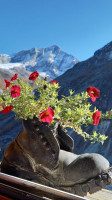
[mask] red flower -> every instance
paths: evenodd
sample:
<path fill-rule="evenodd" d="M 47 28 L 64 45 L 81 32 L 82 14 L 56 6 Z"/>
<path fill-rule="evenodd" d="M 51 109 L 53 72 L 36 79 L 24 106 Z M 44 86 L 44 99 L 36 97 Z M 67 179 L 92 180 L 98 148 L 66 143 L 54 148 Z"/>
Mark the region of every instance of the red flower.
<path fill-rule="evenodd" d="M 3 110 L 0 112 L 6 114 L 12 110 L 13 108 L 13 106 L 11 105 L 9 106 L 3 107 Z"/>
<path fill-rule="evenodd" d="M 97 97 L 98 99 L 100 95 L 100 90 L 96 89 L 98 88 L 93 87 L 89 87 L 88 89 L 87 87 L 87 91 L 89 95 L 90 96 L 92 101 L 95 102 Z"/>
<path fill-rule="evenodd" d="M 13 86 L 12 86 L 10 90 L 11 90 L 11 95 L 13 98 L 18 97 L 20 96 L 21 88 L 19 86 L 15 85 Z"/>
<path fill-rule="evenodd" d="M 49 107 L 47 110 L 41 113 L 40 112 L 41 121 L 44 122 L 51 123 L 53 120 L 54 114 L 54 110 L 53 109 Z"/>
<path fill-rule="evenodd" d="M 101 113 L 99 111 L 95 111 L 97 112 L 93 113 L 92 117 L 93 119 L 93 125 L 98 125 L 99 124 L 100 116 Z"/>
<path fill-rule="evenodd" d="M 29 76 L 29 80 L 33 80 L 34 81 L 39 75 L 40 74 L 36 71 L 34 72 Z"/>
<path fill-rule="evenodd" d="M 11 81 L 18 79 L 17 78 L 17 74 L 15 74 L 11 79 Z"/>
<path fill-rule="evenodd" d="M 51 80 L 51 83 L 54 84 L 54 83 L 57 84 L 60 82 L 53 80 Z"/>
<path fill-rule="evenodd" d="M 4 80 L 6 84 L 6 91 L 7 89 L 10 85 L 10 82 L 8 80 L 4 79 Z"/>

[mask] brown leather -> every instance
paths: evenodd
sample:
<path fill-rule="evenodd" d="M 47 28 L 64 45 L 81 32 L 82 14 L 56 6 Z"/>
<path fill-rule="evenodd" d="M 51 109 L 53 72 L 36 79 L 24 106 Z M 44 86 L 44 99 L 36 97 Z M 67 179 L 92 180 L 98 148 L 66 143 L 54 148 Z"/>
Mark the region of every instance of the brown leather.
<path fill-rule="evenodd" d="M 33 167 L 34 168 L 37 163 L 42 165 L 50 169 L 51 169 L 55 168 L 58 164 L 59 156 L 59 150 L 60 148 L 58 142 L 56 138 L 56 133 L 48 127 L 48 125 L 44 123 L 44 124 L 39 122 L 37 118 L 36 117 L 33 121 L 29 119 L 27 120 L 23 120 L 23 125 L 24 129 L 10 145 L 9 145 L 4 154 L 4 158 L 12 163 L 14 162 L 15 163 L 18 165 L 22 165 L 23 168 L 30 169 Z"/>
<path fill-rule="evenodd" d="M 23 120 L 23 127 L 24 129 L 17 137 L 7 148 L 5 151 L 2 163 L 1 164 L 1 168 L 2 172 L 6 173 L 30 180 L 60 189 L 71 192 L 76 193 L 77 184 L 83 184 L 95 178 L 101 174 L 108 171 L 109 167 L 109 162 L 102 156 L 98 154 L 87 154 L 77 155 L 71 152 L 73 149 L 73 140 L 67 135 L 64 132 L 58 124 L 56 127 L 49 127 L 47 123 L 43 123 L 39 122 L 35 116 L 33 120 L 27 119 L 29 120 Z M 60 150 L 60 145 L 64 150 Z"/>
<path fill-rule="evenodd" d="M 71 152 L 73 152 L 74 148 L 74 142 L 72 138 L 64 132 L 60 125 L 58 125 L 58 129 L 57 132 L 58 130 L 58 135 L 57 135 L 60 146 L 60 149 Z"/>

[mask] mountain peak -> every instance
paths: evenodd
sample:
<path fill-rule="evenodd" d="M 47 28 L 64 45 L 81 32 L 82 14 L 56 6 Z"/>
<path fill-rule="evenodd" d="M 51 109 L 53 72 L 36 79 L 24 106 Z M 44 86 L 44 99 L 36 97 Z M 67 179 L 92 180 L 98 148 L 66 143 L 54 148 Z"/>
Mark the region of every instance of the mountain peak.
<path fill-rule="evenodd" d="M 60 49 L 57 45 L 53 45 L 47 48 L 56 49 Z"/>
<path fill-rule="evenodd" d="M 0 62 L 1 60 L 0 68 L 9 70 L 22 71 L 20 70 L 24 71 L 24 73 L 30 73 L 34 71 L 38 71 L 40 73 L 44 76 L 48 76 L 52 79 L 54 79 L 58 76 L 62 74 L 67 70 L 73 67 L 78 61 L 76 58 L 71 55 L 68 54 L 63 51 L 56 45 L 52 45 L 52 46 L 45 48 L 38 48 L 34 47 L 28 50 L 23 50 L 14 54 L 8 58 L 8 56 L 0 55 Z M 21 73 L 23 74 L 23 72 L 19 72 Z"/>

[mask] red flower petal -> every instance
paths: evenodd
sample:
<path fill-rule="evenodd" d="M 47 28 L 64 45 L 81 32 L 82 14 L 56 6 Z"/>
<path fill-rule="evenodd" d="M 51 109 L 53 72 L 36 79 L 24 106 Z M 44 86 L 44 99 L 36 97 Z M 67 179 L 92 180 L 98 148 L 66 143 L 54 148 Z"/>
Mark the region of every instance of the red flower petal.
<path fill-rule="evenodd" d="M 93 102 L 96 101 L 96 98 L 99 98 L 100 94 L 100 90 L 97 89 L 97 88 L 89 86 L 91 87 L 87 88 L 87 91 L 89 95 L 91 98 L 91 99 Z"/>
<path fill-rule="evenodd" d="M 94 103 L 96 101 L 96 97 L 92 97 L 91 99 Z"/>
<path fill-rule="evenodd" d="M 16 80 L 17 79 L 17 75 L 19 74 L 15 74 L 11 79 L 11 81 Z"/>
<path fill-rule="evenodd" d="M 51 123 L 53 119 L 53 117 L 49 115 L 47 117 L 46 114 L 44 114 L 43 116 L 42 114 L 41 121 L 44 122 Z"/>
<path fill-rule="evenodd" d="M 40 74 L 36 71 L 34 72 L 29 76 L 29 80 L 33 80 L 34 81 L 39 75 Z"/>
<path fill-rule="evenodd" d="M 13 108 L 13 106 L 11 105 L 9 106 L 3 107 L 4 109 L 0 112 L 6 114 L 12 110 Z"/>
<path fill-rule="evenodd" d="M 54 110 L 53 109 L 49 107 L 47 110 L 41 113 L 40 112 L 41 121 L 44 122 L 51 123 L 53 120 L 54 114 Z"/>
<path fill-rule="evenodd" d="M 21 88 L 19 86 L 15 85 L 13 86 L 12 86 L 10 90 L 11 90 L 11 95 L 13 98 L 18 97 L 20 96 Z"/>
<path fill-rule="evenodd" d="M 54 84 L 58 84 L 60 82 L 53 80 L 51 80 L 51 83 Z"/>
<path fill-rule="evenodd" d="M 4 79 L 4 80 L 6 84 L 6 91 L 7 89 L 10 85 L 10 82 L 8 80 Z"/>
<path fill-rule="evenodd" d="M 95 111 L 97 112 L 93 113 L 92 117 L 93 119 L 93 125 L 98 125 L 99 124 L 100 116 L 101 113 L 99 111 Z"/>

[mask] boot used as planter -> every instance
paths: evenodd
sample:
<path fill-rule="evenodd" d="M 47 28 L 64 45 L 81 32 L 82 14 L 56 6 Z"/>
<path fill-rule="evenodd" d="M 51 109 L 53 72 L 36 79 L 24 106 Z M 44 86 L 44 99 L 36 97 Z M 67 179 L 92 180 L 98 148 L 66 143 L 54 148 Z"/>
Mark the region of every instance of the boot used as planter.
<path fill-rule="evenodd" d="M 33 120 L 29 119 L 23 121 L 23 130 L 10 144 L 5 151 L 1 167 L 2 172 L 22 178 L 29 180 L 59 189 L 72 193 L 84 196 L 88 193 L 86 192 L 92 193 L 97 191 L 103 188 L 107 185 L 112 184 L 111 169 L 108 161 L 102 156 L 98 154 L 94 153 L 89 153 L 78 155 L 72 153 L 74 144 L 73 139 L 64 132 L 58 123 L 54 128 L 49 127 L 47 123 L 43 123 L 39 121 L 35 116 Z"/>

